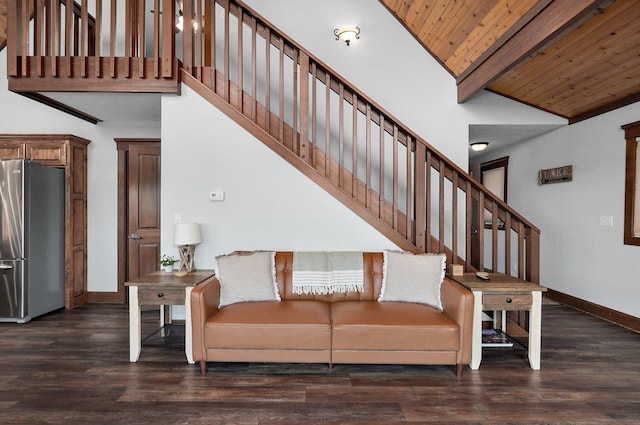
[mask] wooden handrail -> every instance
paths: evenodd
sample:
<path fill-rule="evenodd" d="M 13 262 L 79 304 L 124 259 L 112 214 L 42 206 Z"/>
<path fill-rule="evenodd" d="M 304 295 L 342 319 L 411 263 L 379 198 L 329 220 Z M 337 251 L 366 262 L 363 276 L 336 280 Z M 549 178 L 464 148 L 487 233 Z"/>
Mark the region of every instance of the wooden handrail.
<path fill-rule="evenodd" d="M 183 37 L 184 71 L 207 86 L 223 100 L 293 154 L 298 166 L 315 180 L 328 182 L 343 195 L 341 199 L 378 228 L 385 227 L 384 233 L 403 248 L 421 252 L 447 252 L 448 262 L 463 263 L 468 271 L 487 269 L 516 275 L 534 282 L 539 282 L 539 230 L 533 225 L 374 101 L 239 0 L 184 0 L 184 29 L 194 36 Z"/>

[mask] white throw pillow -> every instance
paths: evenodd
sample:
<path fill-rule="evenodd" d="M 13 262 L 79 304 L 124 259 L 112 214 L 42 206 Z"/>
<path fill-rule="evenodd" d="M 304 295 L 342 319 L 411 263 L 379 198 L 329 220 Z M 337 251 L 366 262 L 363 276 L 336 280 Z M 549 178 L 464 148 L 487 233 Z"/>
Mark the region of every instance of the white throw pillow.
<path fill-rule="evenodd" d="M 275 277 L 275 251 L 258 251 L 244 254 L 233 254 L 216 257 L 217 263 L 216 275 L 220 281 L 220 299 L 219 308 L 239 302 L 262 301 L 277 301 L 281 300 Z"/>
<path fill-rule="evenodd" d="M 445 254 L 416 254 L 408 252 L 384 251 L 383 280 L 381 291 L 377 301 L 399 301 L 426 304 L 442 310 L 440 291 L 441 285 L 445 274 L 446 258 Z"/>

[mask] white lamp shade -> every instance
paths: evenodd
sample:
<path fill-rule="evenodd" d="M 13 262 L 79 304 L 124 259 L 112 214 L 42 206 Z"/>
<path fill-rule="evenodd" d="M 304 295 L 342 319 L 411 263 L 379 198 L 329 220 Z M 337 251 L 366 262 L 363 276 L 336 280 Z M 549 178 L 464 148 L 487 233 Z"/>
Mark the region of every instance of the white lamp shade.
<path fill-rule="evenodd" d="M 202 242 L 200 230 L 200 227 L 198 223 L 177 223 L 174 227 L 174 244 L 179 246 L 184 245 L 193 245 L 198 244 Z"/>

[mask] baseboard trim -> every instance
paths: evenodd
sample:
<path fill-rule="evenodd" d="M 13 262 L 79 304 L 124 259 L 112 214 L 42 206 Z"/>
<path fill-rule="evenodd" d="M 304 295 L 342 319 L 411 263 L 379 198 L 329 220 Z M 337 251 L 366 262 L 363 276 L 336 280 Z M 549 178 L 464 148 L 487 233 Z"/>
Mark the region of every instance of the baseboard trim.
<path fill-rule="evenodd" d="M 640 318 L 599 305 L 552 289 L 548 289 L 544 296 L 550 299 L 577 309 L 594 316 L 640 333 Z"/>
<path fill-rule="evenodd" d="M 122 294 L 118 292 L 87 292 L 87 303 L 91 304 L 112 303 L 123 304 L 125 301 Z"/>

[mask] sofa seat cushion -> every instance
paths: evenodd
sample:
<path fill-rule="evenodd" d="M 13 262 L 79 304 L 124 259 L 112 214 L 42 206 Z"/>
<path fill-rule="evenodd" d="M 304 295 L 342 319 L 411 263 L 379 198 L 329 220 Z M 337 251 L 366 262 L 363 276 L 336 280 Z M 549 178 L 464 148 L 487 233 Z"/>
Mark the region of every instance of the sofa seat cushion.
<path fill-rule="evenodd" d="M 435 308 L 424 304 L 400 302 L 350 301 L 332 303 L 333 340 L 332 345 L 332 350 L 385 350 L 392 351 L 397 350 L 428 351 L 458 351 L 460 344 L 460 328 L 455 322 L 442 312 Z"/>
<path fill-rule="evenodd" d="M 275 302 L 248 302 L 232 304 L 221 309 L 214 315 L 208 319 L 205 325 L 204 335 L 206 347 L 214 349 L 238 349 L 327 350 L 331 348 L 330 303 L 320 301 L 304 301 L 295 300 Z"/>

